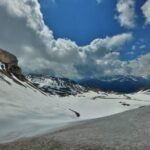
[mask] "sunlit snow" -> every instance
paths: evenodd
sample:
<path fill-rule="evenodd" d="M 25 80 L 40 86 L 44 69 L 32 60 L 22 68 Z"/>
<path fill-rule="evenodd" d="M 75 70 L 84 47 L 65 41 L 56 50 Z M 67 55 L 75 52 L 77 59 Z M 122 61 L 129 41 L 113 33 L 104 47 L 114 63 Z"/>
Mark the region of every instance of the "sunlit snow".
<path fill-rule="evenodd" d="M 132 109 L 144 106 L 150 104 L 149 93 L 140 92 L 133 94 L 124 95 L 120 95 L 113 93 L 98 92 L 98 93 L 90 91 L 86 93 L 80 94 L 74 96 L 60 97 L 56 95 L 55 96 L 45 95 L 41 92 L 24 82 L 21 83 L 25 86 L 22 86 L 16 83 L 9 78 L 5 76 L 0 73 L 0 143 L 11 141 L 21 138 L 35 136 L 39 134 L 43 134 L 51 132 L 77 121 L 88 119 L 98 118 L 110 115 Z M 80 117 L 76 117 L 75 113 L 74 113 L 68 109 L 74 110 L 80 113 Z"/>

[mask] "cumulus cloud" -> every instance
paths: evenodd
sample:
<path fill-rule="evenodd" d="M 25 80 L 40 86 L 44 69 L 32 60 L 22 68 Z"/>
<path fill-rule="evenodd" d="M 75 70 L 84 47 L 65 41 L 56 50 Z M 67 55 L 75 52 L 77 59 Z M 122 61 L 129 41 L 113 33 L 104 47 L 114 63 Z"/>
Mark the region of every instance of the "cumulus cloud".
<path fill-rule="evenodd" d="M 148 24 L 150 24 L 150 0 L 147 0 L 143 6 L 141 8 L 145 17 L 147 25 Z"/>
<path fill-rule="evenodd" d="M 147 54 L 146 54 L 142 56 L 141 55 L 138 59 L 130 61 L 131 62 L 127 63 L 126 64 L 125 70 L 128 74 L 127 69 L 128 67 L 130 71 L 129 73 L 134 76 L 143 76 L 145 77 L 150 76 L 149 71 L 150 73 L 150 66 L 149 68 L 150 62 L 150 53 L 149 53 Z"/>
<path fill-rule="evenodd" d="M 37 0 L 0 0 L 0 17 L 1 21 L 0 26 L 0 47 L 9 51 L 15 54 L 19 59 L 19 63 L 22 67 L 24 71 L 45 73 L 62 76 L 74 78 L 81 77 L 98 77 L 106 75 L 128 74 L 145 75 L 149 75 L 149 70 L 145 69 L 144 71 L 137 67 L 140 63 L 140 65 L 147 65 L 149 56 L 143 56 L 137 60 L 128 62 L 124 62 L 120 60 L 120 53 L 116 51 L 118 51 L 123 45 L 132 40 L 132 33 L 124 33 L 110 37 L 108 37 L 101 39 L 95 39 L 88 45 L 81 47 L 71 40 L 61 39 L 54 40 L 53 32 L 45 25 L 42 14 L 40 10 L 40 6 Z M 135 70 L 138 69 L 138 71 Z"/>
<path fill-rule="evenodd" d="M 77 61 L 79 57 L 77 52 L 78 48 L 76 44 L 73 41 L 61 39 L 55 40 L 53 36 L 53 32 L 44 24 L 43 17 L 40 11 L 40 6 L 37 0 L 10 0 L 4 1 L 6 0 L 0 0 L 0 19 L 2 20 L 0 24 L 0 47 L 8 50 L 16 55 L 19 59 L 20 65 L 24 67 L 27 70 L 33 71 L 40 70 L 49 70 L 54 73 L 57 67 L 58 73 L 64 72 L 63 68 L 69 68 L 73 68 L 73 64 Z M 64 66 L 65 63 L 65 67 Z"/>
<path fill-rule="evenodd" d="M 132 39 L 132 34 L 128 33 L 123 33 L 123 34 L 112 36 L 114 37 L 107 37 L 103 39 L 96 39 L 93 41 L 88 45 L 81 48 L 82 52 L 82 55 L 80 56 L 84 56 L 82 59 L 82 63 L 78 64 L 76 64 L 76 69 L 77 69 L 79 74 L 84 77 L 98 77 L 108 75 L 115 75 L 111 71 L 114 68 L 111 68 L 112 58 L 114 61 L 118 61 L 119 57 L 119 53 L 114 51 L 118 51 L 123 44 L 124 46 L 124 44 Z M 106 73 L 110 71 L 110 73 L 111 74 Z M 106 64 L 107 61 L 107 66 Z"/>
<path fill-rule="evenodd" d="M 118 0 L 117 7 L 116 5 L 117 9 L 118 15 L 114 17 L 118 20 L 118 21 L 122 27 L 133 28 L 135 27 L 136 23 L 135 18 L 136 20 L 135 7 L 135 0 Z"/>

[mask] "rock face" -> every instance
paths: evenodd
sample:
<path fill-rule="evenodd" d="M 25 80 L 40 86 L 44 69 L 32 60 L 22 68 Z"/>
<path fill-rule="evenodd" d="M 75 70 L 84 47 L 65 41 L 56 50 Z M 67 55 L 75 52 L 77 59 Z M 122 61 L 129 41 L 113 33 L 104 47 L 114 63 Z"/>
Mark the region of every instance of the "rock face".
<path fill-rule="evenodd" d="M 25 80 L 25 76 L 22 74 L 22 70 L 21 69 L 18 65 L 18 60 L 16 56 L 5 50 L 1 49 L 0 50 L 0 61 L 3 65 L 1 66 L 3 71 L 6 74 L 10 76 L 11 76 L 11 73 L 17 77 L 19 79 L 23 81 Z M 5 66 L 5 67 L 3 66 L 4 64 Z"/>
<path fill-rule="evenodd" d="M 1 49 L 0 50 L 0 60 L 3 64 L 7 65 L 8 69 L 12 67 L 13 66 L 18 66 L 18 60 L 16 56 L 12 54 L 5 50 Z"/>

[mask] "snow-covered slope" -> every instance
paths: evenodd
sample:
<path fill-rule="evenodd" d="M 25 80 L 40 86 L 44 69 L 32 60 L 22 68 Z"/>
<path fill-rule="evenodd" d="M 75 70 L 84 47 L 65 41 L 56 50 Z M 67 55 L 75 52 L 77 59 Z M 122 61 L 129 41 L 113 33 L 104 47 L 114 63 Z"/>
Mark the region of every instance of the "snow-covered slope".
<path fill-rule="evenodd" d="M 64 97 L 60 97 L 56 95 L 52 95 L 46 94 L 39 90 L 34 87 L 31 83 L 18 81 L 15 77 L 10 78 L 1 73 L 0 74 L 0 143 L 14 140 L 23 137 L 27 137 L 45 133 L 53 131 L 60 127 L 72 122 L 77 121 L 88 119 L 98 118 L 110 115 L 132 109 L 140 107 L 145 105 L 149 105 L 150 103 L 149 95 L 142 92 L 137 93 L 133 94 L 124 95 L 110 94 L 102 92 L 98 92 L 98 93 L 91 91 L 79 94 L 74 96 L 72 95 Z M 81 113 L 79 118 L 74 111 Z"/>
<path fill-rule="evenodd" d="M 53 77 L 49 76 L 37 75 L 31 75 L 27 76 L 27 77 L 29 81 L 30 80 L 34 85 L 38 87 L 45 92 L 50 94 L 53 95 L 67 96 L 68 95 L 76 95 L 76 94 L 84 92 L 86 89 L 82 86 L 71 80 L 64 78 Z"/>

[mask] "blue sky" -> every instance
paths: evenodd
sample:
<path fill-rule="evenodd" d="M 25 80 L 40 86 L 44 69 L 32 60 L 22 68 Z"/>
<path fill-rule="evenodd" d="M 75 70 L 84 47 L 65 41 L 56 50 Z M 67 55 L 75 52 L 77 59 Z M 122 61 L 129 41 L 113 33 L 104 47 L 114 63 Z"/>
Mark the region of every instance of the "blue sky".
<path fill-rule="evenodd" d="M 150 0 L 13 0 L 0 0 L 0 48 L 7 50 L 16 55 L 19 61 L 19 65 L 23 68 L 24 72 L 29 72 L 47 74 L 57 76 L 66 77 L 74 79 L 89 78 L 100 78 L 104 76 L 113 76 L 120 75 L 144 77 L 150 78 L 150 40 L 149 36 L 150 30 Z"/>
<path fill-rule="evenodd" d="M 41 6 L 41 10 L 43 14 L 45 23 L 53 32 L 55 38 L 67 38 L 72 40 L 76 42 L 80 46 L 87 45 L 93 40 L 97 38 L 104 38 L 107 36 L 111 36 L 125 32 L 132 32 L 134 37 L 132 41 L 124 46 L 121 50 L 121 56 L 120 56 L 122 60 L 129 60 L 134 59 L 140 56 L 149 52 L 150 46 L 150 37 L 149 39 L 150 27 L 144 24 L 144 17 L 142 13 L 141 7 L 147 0 L 137 0 L 135 7 L 136 15 L 136 19 L 135 24 L 137 25 L 133 28 L 128 28 L 120 26 L 119 22 L 114 18 L 117 13 L 116 6 L 117 0 L 104 0 L 99 3 L 95 0 L 52 0 L 54 1 L 46 0 L 41 0 L 40 2 Z"/>

